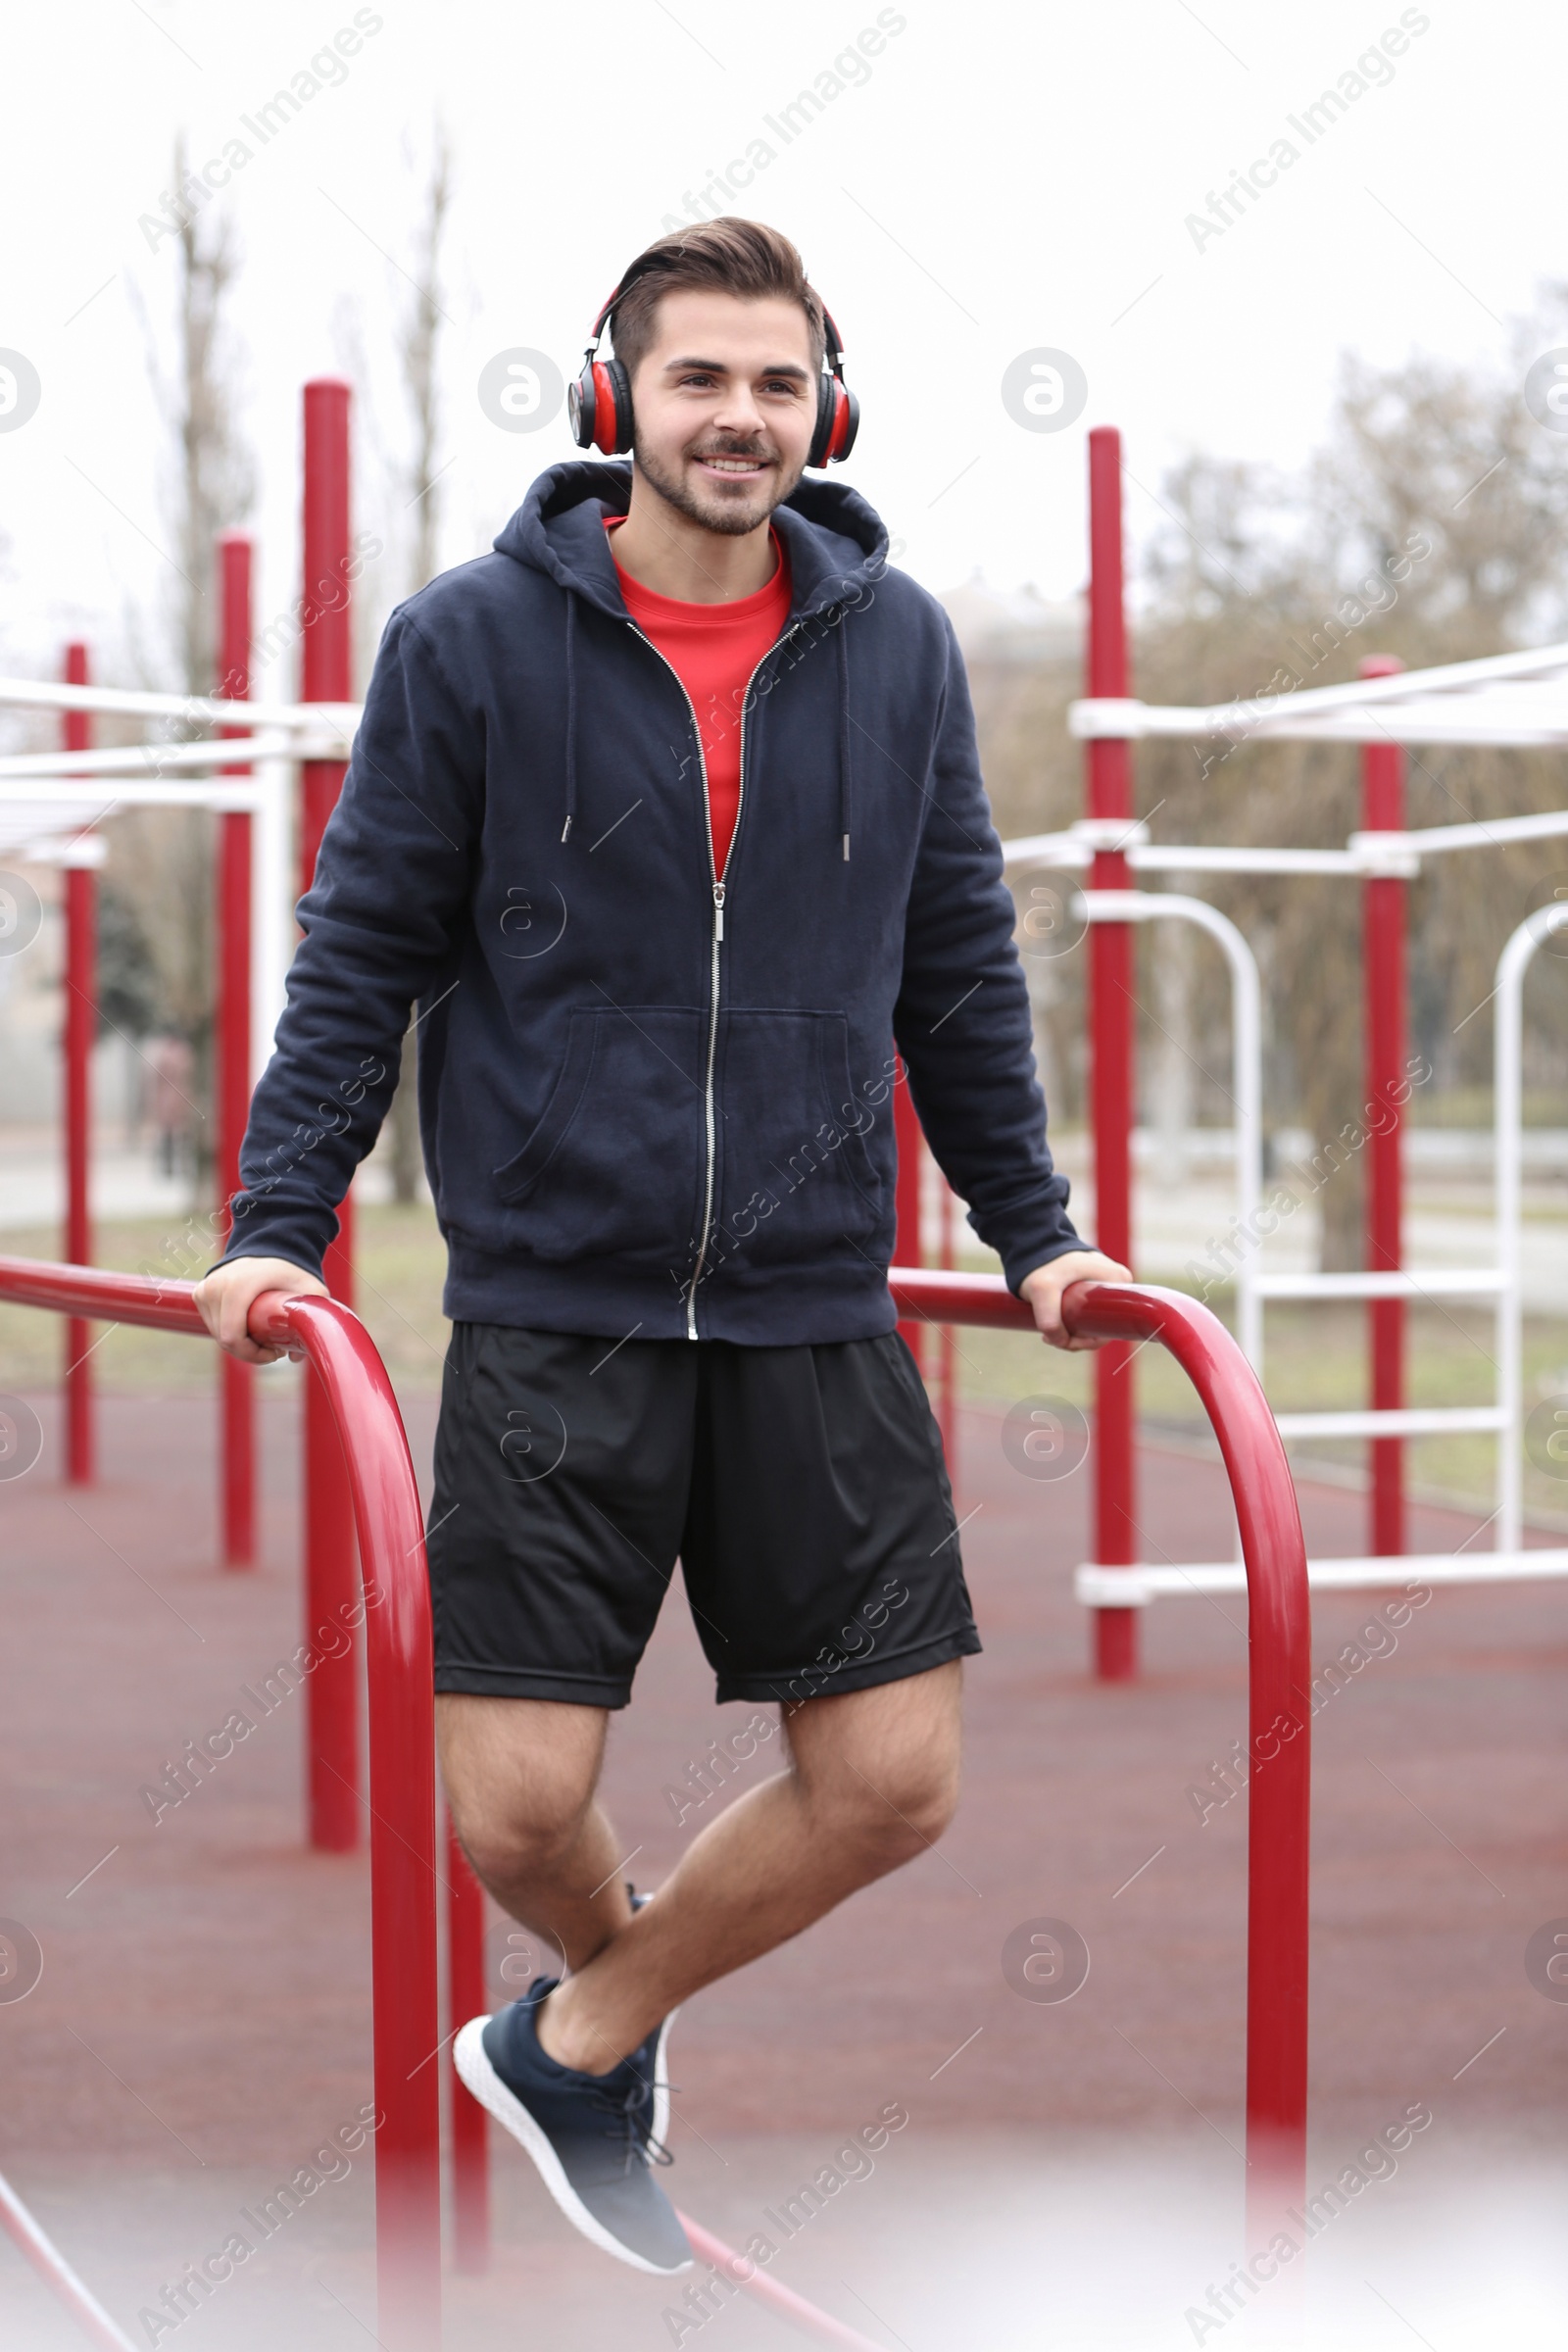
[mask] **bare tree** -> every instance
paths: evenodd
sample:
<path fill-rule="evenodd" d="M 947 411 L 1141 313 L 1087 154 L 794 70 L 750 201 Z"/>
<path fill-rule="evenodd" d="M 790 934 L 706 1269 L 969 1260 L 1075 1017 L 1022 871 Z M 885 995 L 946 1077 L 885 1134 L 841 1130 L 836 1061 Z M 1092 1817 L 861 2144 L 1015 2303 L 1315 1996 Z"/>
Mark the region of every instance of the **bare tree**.
<path fill-rule="evenodd" d="M 172 365 L 163 358 L 167 335 L 141 308 L 149 369 L 172 433 L 166 510 L 177 557 L 170 633 L 179 680 L 188 694 L 208 694 L 215 688 L 218 633 L 214 550 L 219 533 L 242 520 L 255 497 L 255 469 L 237 421 L 236 367 L 228 321 L 241 260 L 231 221 L 196 208 L 183 194 L 175 200 L 176 281 Z M 209 812 L 170 808 L 129 812 L 114 820 L 116 871 L 153 968 L 156 1000 L 155 1027 L 186 1040 L 195 1058 L 194 1158 L 198 1200 L 211 1183 L 214 987 L 213 878 L 216 827 Z M 174 152 L 174 189 L 199 186 L 187 178 L 183 136 Z M 153 683 L 168 688 L 169 672 L 161 664 Z"/>
<path fill-rule="evenodd" d="M 1382 371 L 1348 358 L 1325 448 L 1300 475 L 1197 453 L 1161 483 L 1164 519 L 1145 551 L 1133 689 L 1150 701 L 1194 704 L 1292 692 L 1355 677 L 1362 656 L 1394 653 L 1411 666 L 1481 656 L 1568 633 L 1568 447 L 1534 420 L 1521 396 L 1529 363 L 1568 339 L 1568 288 L 1546 288 L 1535 318 L 1516 322 L 1504 365 L 1466 368 L 1421 359 Z M 1360 891 L 1336 879 L 1210 878 L 1202 888 L 1246 929 L 1270 976 L 1271 1025 L 1264 1101 L 1272 1126 L 1302 1126 L 1324 1147 L 1363 1119 Z M 1137 803 L 1163 840 L 1339 847 L 1360 822 L 1359 760 L 1349 746 L 1282 742 L 1212 746 L 1152 738 L 1138 749 Z M 1548 882 L 1539 851 L 1489 849 L 1434 860 L 1411 892 L 1410 998 L 1413 1043 L 1435 1069 L 1432 1091 L 1484 1087 L 1491 1078 L 1487 1002 L 1499 946 Z M 972 674 L 986 768 L 1004 830 L 1037 830 L 1070 821 L 1081 806 L 1080 756 L 1060 725 L 1065 683 L 1045 669 L 992 680 L 980 664 Z M 1548 753 L 1420 746 L 1408 758 L 1408 823 L 1418 827 L 1561 805 L 1560 762 Z M 1218 960 L 1200 949 L 1189 976 L 1197 1115 L 1228 1120 L 1229 1003 Z M 1318 1195 L 1326 1269 L 1359 1263 L 1363 1153 L 1353 1150 Z M 1149 926 L 1141 942 L 1141 1064 L 1156 1072 L 1167 1016 L 1149 958 L 1168 953 L 1164 926 Z M 1072 1071 L 1081 1013 L 1080 957 L 1054 963 L 1051 1017 L 1062 1069 Z M 1527 1018 L 1527 1068 L 1549 1073 L 1561 1045 Z"/>
<path fill-rule="evenodd" d="M 441 425 L 438 375 L 439 336 L 445 315 L 441 302 L 441 258 L 452 194 L 452 159 L 446 132 L 437 124 L 416 251 L 412 295 L 400 324 L 398 348 L 403 383 L 413 424 L 413 453 L 406 474 L 407 507 L 415 518 L 408 586 L 412 594 L 433 577 L 437 568 L 440 529 L 440 470 L 436 464 Z M 420 1159 L 416 1097 L 416 1032 L 412 1023 L 404 1039 L 399 1082 L 389 1113 L 390 1158 L 394 1200 L 406 1203 L 416 1200 Z"/>

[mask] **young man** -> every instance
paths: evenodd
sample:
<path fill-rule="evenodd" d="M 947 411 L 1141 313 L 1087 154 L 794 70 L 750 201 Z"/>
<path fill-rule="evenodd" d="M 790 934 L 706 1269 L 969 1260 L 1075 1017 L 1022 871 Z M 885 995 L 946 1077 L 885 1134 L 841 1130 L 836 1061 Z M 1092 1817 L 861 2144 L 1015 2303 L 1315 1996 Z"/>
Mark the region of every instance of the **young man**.
<path fill-rule="evenodd" d="M 960 1658 L 978 1650 L 938 1436 L 885 1284 L 894 1237 L 894 1087 L 906 1077 L 931 1146 L 1049 1343 L 1067 1346 L 1059 1300 L 1069 1281 L 1125 1274 L 1077 1239 L 1048 1151 L 1010 906 L 979 773 L 963 665 L 942 608 L 887 565 L 884 526 L 855 491 L 805 474 L 854 438 L 835 338 L 790 242 L 761 224 L 726 219 L 659 241 L 627 272 L 612 310 L 616 361 L 596 360 L 573 413 L 580 440 L 634 459 L 547 469 L 488 555 L 436 580 L 391 617 L 342 796 L 324 837 L 272 1060 L 256 1093 L 227 1256 L 197 1293 L 214 1335 L 250 1361 L 248 1309 L 264 1290 L 314 1291 L 339 1201 L 385 1114 L 411 1003 L 418 1002 L 424 1154 L 449 1253 L 447 1360 L 429 1534 L 441 1770 L 465 1849 L 499 1903 L 564 1951 L 567 1973 L 459 2035 L 463 2077 L 529 2150 L 560 2205 L 595 2244 L 645 2271 L 684 2269 L 691 2251 L 649 2166 L 665 2160 L 663 2044 L 675 2005 L 927 1848 L 952 1817 L 958 1774 Z M 720 1700 L 780 1703 L 786 1765 L 714 1818 L 651 1902 L 621 1883 L 619 1840 L 595 1797 L 609 1710 L 622 1706 L 677 1558 Z"/>

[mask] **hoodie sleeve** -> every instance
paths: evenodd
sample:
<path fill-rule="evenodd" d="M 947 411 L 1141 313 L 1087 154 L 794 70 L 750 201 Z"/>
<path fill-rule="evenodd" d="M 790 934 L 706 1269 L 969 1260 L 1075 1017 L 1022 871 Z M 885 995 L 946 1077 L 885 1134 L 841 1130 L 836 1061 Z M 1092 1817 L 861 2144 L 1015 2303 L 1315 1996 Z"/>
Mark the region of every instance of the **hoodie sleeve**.
<path fill-rule="evenodd" d="M 339 1226 L 335 1210 L 377 1135 L 397 1084 L 403 1039 L 415 1000 L 438 999 L 455 969 L 483 808 L 484 751 L 481 722 L 461 707 L 428 641 L 404 607 L 392 615 L 379 652 L 342 792 L 323 834 L 312 886 L 296 910 L 304 935 L 293 959 L 270 1060 L 255 1092 L 240 1159 L 241 1184 L 224 1257 L 274 1255 L 316 1273 Z"/>
<path fill-rule="evenodd" d="M 1067 1216 L 1068 1181 L 1054 1169 L 1046 1139 L 1046 1104 L 1036 1077 L 1030 1004 L 1013 936 L 1015 913 L 982 782 L 966 674 L 946 613 L 947 679 L 925 789 L 928 806 L 910 890 L 901 989 L 895 1011 L 895 1041 L 908 1068 L 912 1100 L 935 1156 L 955 1190 L 968 1204 L 969 1221 L 982 1240 L 998 1251 L 1013 1292 L 1033 1269 L 1084 1244 Z"/>

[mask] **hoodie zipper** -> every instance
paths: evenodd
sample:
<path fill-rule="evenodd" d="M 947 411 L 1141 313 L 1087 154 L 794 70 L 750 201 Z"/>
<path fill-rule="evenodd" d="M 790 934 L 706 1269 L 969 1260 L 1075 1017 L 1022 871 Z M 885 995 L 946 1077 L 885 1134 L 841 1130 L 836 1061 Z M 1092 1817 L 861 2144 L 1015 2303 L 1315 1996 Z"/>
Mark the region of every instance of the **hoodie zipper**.
<path fill-rule="evenodd" d="M 713 854 L 710 786 L 700 721 L 683 679 L 659 647 L 633 620 L 627 624 L 657 654 L 679 685 L 691 716 L 701 774 L 713 912 L 710 946 L 710 1004 L 704 1089 L 705 1110 L 706 1167 L 703 1218 L 695 1263 L 686 1295 L 687 1339 L 697 1341 L 696 1298 L 706 1261 L 711 1230 L 716 1150 L 714 1080 L 721 979 L 720 950 L 724 937 L 725 882 L 716 865 Z M 725 859 L 725 872 L 739 832 L 745 798 L 746 709 L 751 686 L 766 662 L 787 643 L 796 631 L 791 625 L 760 660 L 748 678 L 740 712 L 739 780 L 735 822 Z"/>

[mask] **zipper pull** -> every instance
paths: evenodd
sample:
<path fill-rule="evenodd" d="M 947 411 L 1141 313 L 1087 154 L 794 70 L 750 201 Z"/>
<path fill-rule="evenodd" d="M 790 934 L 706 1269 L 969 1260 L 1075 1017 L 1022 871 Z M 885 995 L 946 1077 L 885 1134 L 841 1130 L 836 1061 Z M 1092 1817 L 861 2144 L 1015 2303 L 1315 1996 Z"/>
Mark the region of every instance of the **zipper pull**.
<path fill-rule="evenodd" d="M 712 891 L 714 909 L 714 934 L 715 942 L 721 942 L 724 936 L 723 923 L 723 911 L 725 900 L 725 884 L 716 881 L 712 886 Z"/>

